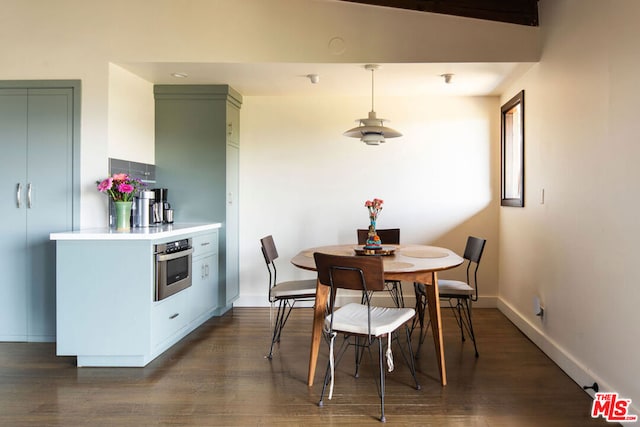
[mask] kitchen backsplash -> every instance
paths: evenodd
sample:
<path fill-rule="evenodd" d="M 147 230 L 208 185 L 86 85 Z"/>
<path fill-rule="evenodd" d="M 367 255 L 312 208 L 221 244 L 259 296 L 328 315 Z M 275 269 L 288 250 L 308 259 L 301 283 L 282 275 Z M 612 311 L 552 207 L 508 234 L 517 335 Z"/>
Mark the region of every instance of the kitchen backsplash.
<path fill-rule="evenodd" d="M 121 159 L 109 158 L 109 168 L 110 174 L 119 173 L 125 173 L 134 178 L 138 178 L 143 182 L 148 184 L 150 189 L 152 184 L 156 184 L 156 166 L 151 164 L 140 163 Z"/>
<path fill-rule="evenodd" d="M 149 189 L 153 188 L 156 182 L 156 167 L 155 165 L 136 162 L 113 158 L 109 158 L 109 171 L 110 175 L 117 173 L 125 173 L 133 178 L 137 178 L 147 185 Z M 111 200 L 109 202 L 109 225 L 110 227 L 114 226 L 115 216 L 115 206 Z"/>

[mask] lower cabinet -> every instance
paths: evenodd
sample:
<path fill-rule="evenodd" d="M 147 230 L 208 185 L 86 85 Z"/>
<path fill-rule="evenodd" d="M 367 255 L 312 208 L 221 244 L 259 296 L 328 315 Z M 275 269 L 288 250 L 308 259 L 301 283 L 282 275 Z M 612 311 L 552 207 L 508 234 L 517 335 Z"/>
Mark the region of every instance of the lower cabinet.
<path fill-rule="evenodd" d="M 194 248 L 192 274 L 192 285 L 190 289 L 190 301 L 191 317 L 192 321 L 205 320 L 212 316 L 218 307 L 218 296 L 219 292 L 218 279 L 218 237 L 217 233 L 209 233 L 194 237 L 192 244 Z"/>
<path fill-rule="evenodd" d="M 170 297 L 155 303 L 151 310 L 151 347 L 153 351 L 163 347 L 165 343 L 186 327 L 190 321 L 189 315 L 190 313 L 188 292 L 182 291 Z"/>
<path fill-rule="evenodd" d="M 140 367 L 146 365 L 218 312 L 218 229 L 207 230 L 168 238 L 111 240 L 107 237 L 103 240 L 77 239 L 56 241 L 57 269 L 56 283 L 57 309 L 56 354 L 60 356 L 77 356 L 77 366 L 123 366 Z M 154 301 L 154 244 L 189 237 L 193 238 L 192 279 L 191 286 L 160 301 Z"/>
<path fill-rule="evenodd" d="M 191 314 L 192 320 L 196 320 L 204 315 L 210 315 L 218 306 L 218 277 L 217 270 L 218 256 L 217 254 L 204 257 L 193 262 L 193 282 L 190 290 L 191 310 Z"/>

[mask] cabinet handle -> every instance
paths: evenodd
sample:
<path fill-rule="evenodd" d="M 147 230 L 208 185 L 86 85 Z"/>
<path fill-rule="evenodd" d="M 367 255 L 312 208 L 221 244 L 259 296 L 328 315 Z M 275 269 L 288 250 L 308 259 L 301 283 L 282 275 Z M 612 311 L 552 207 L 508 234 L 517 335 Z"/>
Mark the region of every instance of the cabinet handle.
<path fill-rule="evenodd" d="M 228 124 L 228 134 L 230 137 L 233 133 L 233 123 L 231 122 L 229 123 Z"/>
<path fill-rule="evenodd" d="M 201 268 L 201 279 L 204 279 L 205 275 L 205 265 L 202 265 Z"/>
<path fill-rule="evenodd" d="M 176 313 L 172 315 L 168 318 L 170 319 L 174 319 L 179 316 L 179 313 Z"/>
<path fill-rule="evenodd" d="M 31 198 L 32 190 L 32 184 L 30 183 L 28 183 L 27 188 L 27 207 L 30 208 L 32 207 L 32 196 Z"/>
<path fill-rule="evenodd" d="M 184 257 L 193 253 L 193 249 L 189 249 L 185 250 L 169 254 L 163 255 L 165 254 L 156 254 L 156 260 L 159 261 L 166 261 L 173 260 L 175 259 Z"/>
<path fill-rule="evenodd" d="M 21 194 L 22 188 L 21 183 L 17 183 L 16 192 L 16 198 L 17 208 L 21 208 Z"/>
<path fill-rule="evenodd" d="M 207 246 L 211 243 L 209 242 L 205 242 L 201 243 L 201 246 Z"/>
<path fill-rule="evenodd" d="M 206 271 L 205 277 L 208 277 L 209 275 L 209 266 L 207 263 L 205 266 L 205 273 Z"/>

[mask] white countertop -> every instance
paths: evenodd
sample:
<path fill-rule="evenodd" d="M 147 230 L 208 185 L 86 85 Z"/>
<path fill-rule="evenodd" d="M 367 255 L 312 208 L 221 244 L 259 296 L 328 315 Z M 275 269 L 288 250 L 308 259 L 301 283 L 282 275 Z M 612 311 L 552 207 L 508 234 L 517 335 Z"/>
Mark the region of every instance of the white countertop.
<path fill-rule="evenodd" d="M 160 226 L 140 227 L 133 227 L 128 231 L 117 231 L 112 228 L 101 228 L 83 229 L 75 231 L 52 233 L 50 235 L 50 240 L 153 240 L 166 237 L 176 236 L 221 228 L 222 223 L 175 223 L 173 224 L 164 224 Z"/>

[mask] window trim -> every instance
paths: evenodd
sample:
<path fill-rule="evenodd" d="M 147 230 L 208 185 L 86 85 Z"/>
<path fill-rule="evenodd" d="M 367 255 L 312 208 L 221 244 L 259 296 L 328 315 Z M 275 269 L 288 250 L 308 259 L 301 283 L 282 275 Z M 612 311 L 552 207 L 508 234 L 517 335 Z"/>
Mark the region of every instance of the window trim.
<path fill-rule="evenodd" d="M 525 135 L 524 131 L 525 117 L 524 90 L 522 90 L 501 107 L 501 206 L 524 207 L 525 186 L 524 183 L 524 149 Z M 517 129 L 513 129 L 514 123 L 513 110 L 518 107 L 518 116 L 516 122 Z M 514 142 L 517 146 L 513 146 Z"/>

